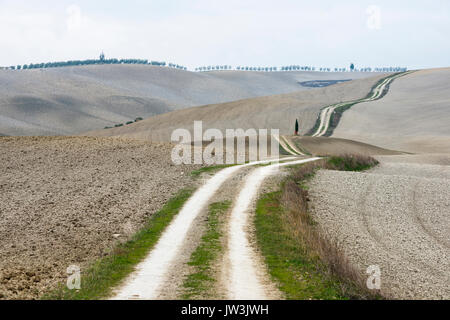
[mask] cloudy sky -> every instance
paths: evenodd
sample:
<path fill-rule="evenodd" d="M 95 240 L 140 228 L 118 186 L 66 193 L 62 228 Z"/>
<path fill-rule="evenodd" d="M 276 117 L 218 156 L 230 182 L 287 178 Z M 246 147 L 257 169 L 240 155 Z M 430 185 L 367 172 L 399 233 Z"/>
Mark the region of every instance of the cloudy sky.
<path fill-rule="evenodd" d="M 401 66 L 416 68 L 450 66 L 450 0 L 371 0 L 340 1 L 330 0 L 305 1 L 301 0 L 132 0 L 123 1 L 103 0 L 90 1 L 80 0 L 39 0 L 0 0 L 0 65 L 5 66 L 40 62 L 96 58 L 103 49 L 107 57 L 158 60 L 177 63 L 193 68 L 198 66 L 218 64 L 260 66 L 275 66 L 295 64 L 333 67 L 348 66 L 351 61 L 358 66 Z"/>

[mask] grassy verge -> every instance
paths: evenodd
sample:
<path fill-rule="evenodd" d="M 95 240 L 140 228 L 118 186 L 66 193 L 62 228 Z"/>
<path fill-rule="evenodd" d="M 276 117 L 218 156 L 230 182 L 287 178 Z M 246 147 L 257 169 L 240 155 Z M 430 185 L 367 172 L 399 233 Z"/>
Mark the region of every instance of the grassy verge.
<path fill-rule="evenodd" d="M 281 146 L 280 142 L 279 145 L 279 155 L 290 156 L 291 156 L 291 154 Z"/>
<path fill-rule="evenodd" d="M 110 254 L 94 263 L 89 269 L 81 273 L 81 290 L 70 290 L 63 284 L 55 290 L 43 296 L 42 299 L 57 300 L 83 300 L 100 299 L 108 297 L 112 293 L 112 288 L 116 286 L 132 272 L 137 264 L 142 261 L 157 242 L 162 233 L 192 194 L 194 189 L 183 189 L 170 199 L 164 207 L 151 218 L 143 229 L 134 235 L 132 239 L 122 244 L 119 244 Z"/>
<path fill-rule="evenodd" d="M 332 135 L 334 131 L 334 130 L 338 125 L 342 117 L 344 112 L 351 108 L 353 106 L 361 102 L 359 101 L 355 102 L 351 102 L 345 105 L 339 107 L 334 110 L 330 117 L 330 122 L 326 132 L 325 132 L 324 136 L 328 137 Z"/>
<path fill-rule="evenodd" d="M 326 168 L 330 169 L 359 171 L 376 164 L 376 160 L 368 157 L 356 156 L 341 156 L 310 163 L 291 168 L 291 175 L 282 183 L 280 191 L 265 194 L 258 200 L 256 209 L 255 222 L 257 241 L 269 270 L 270 275 L 278 284 L 280 289 L 288 299 L 375 299 L 380 298 L 377 294 L 366 289 L 364 277 L 350 263 L 337 243 L 325 237 L 308 211 L 308 191 L 304 185 L 306 181 L 312 177 L 317 170 Z"/>
<path fill-rule="evenodd" d="M 341 156 L 333 156 L 327 159 L 327 165 L 325 168 L 334 170 L 347 171 L 362 171 L 367 170 L 377 165 L 378 161 L 374 158 L 365 156 L 357 155 L 345 155 Z"/>
<path fill-rule="evenodd" d="M 257 203 L 255 222 L 258 244 L 262 250 L 262 253 L 269 268 L 269 272 L 271 276 L 279 285 L 280 290 L 284 293 L 287 299 L 301 300 L 314 299 L 342 299 L 337 282 L 322 275 L 316 267 L 316 261 L 307 256 L 306 249 L 303 244 L 296 240 L 292 234 L 288 231 L 284 222 L 281 218 L 283 214 L 283 209 L 280 202 L 281 195 L 281 191 L 277 192 L 264 194 Z"/>
<path fill-rule="evenodd" d="M 305 134 L 307 136 L 311 136 L 316 133 L 320 126 L 321 122 L 320 116 L 321 116 L 322 111 L 328 107 L 330 106 L 325 106 L 320 109 L 315 123 L 313 127 Z"/>
<path fill-rule="evenodd" d="M 388 77 L 380 79 L 371 89 L 365 98 L 355 101 L 350 102 L 346 104 L 335 109 L 333 113 L 330 118 L 330 124 L 324 136 L 328 137 L 332 135 L 335 129 L 338 125 L 343 115 L 343 113 L 355 105 L 360 103 L 364 100 L 369 98 L 373 96 L 375 89 L 384 81 L 391 78 L 396 77 L 400 75 L 405 75 L 410 72 L 405 72 L 403 73 L 396 73 L 388 76 Z M 374 101 L 382 99 L 389 91 L 392 81 L 388 84 L 387 84 L 380 96 Z"/>
<path fill-rule="evenodd" d="M 195 299 L 208 297 L 210 292 L 209 292 L 214 286 L 215 279 L 211 269 L 211 265 L 222 251 L 221 236 L 222 236 L 221 231 L 224 212 L 225 213 L 229 208 L 232 202 L 226 201 L 211 204 L 209 208 L 207 229 L 201 240 L 200 244 L 192 254 L 188 265 L 194 267 L 194 272 L 188 275 L 183 284 L 185 292 L 182 297 L 185 299 Z"/>

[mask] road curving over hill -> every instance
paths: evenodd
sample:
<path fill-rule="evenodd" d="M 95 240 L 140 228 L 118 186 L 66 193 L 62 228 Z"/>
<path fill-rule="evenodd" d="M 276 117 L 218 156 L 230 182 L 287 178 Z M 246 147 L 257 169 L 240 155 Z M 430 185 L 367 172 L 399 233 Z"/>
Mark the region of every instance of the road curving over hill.
<path fill-rule="evenodd" d="M 411 71 L 406 72 L 398 73 L 389 76 L 381 80 L 373 87 L 371 91 L 366 98 L 344 102 L 339 103 L 331 105 L 322 109 L 319 115 L 316 126 L 311 130 L 311 136 L 315 137 L 328 136 L 332 135 L 334 127 L 336 127 L 339 120 L 340 114 L 336 120 L 332 119 L 336 116 L 336 112 L 342 113 L 351 107 L 356 104 L 378 100 L 382 98 L 388 92 L 390 84 L 396 79 L 407 74 L 411 73 Z"/>
<path fill-rule="evenodd" d="M 428 153 L 433 154 L 450 153 L 450 68 L 431 69 L 419 70 L 397 79 L 390 86 L 389 94 L 382 99 L 361 104 L 346 111 L 340 120 L 339 125 L 333 132 L 332 137 L 355 140 L 385 148 L 413 153 Z"/>
<path fill-rule="evenodd" d="M 144 65 L 118 64 L 116 65 L 95 65 L 23 70 L 0 70 L 0 132 L 7 135 L 72 135 L 91 130 L 97 130 L 121 124 L 125 125 L 140 117 L 144 118 L 194 106 L 227 102 L 276 94 L 284 94 L 300 91 L 311 91 L 309 87 L 301 86 L 298 82 L 324 80 L 361 79 L 377 75 L 373 73 L 307 72 L 303 71 L 281 72 L 223 71 L 201 72 L 192 72 L 172 68 Z"/>
<path fill-rule="evenodd" d="M 372 77 L 350 81 L 326 87 L 300 91 L 284 94 L 274 95 L 241 100 L 226 103 L 206 105 L 179 110 L 151 117 L 130 125 L 104 130 L 97 130 L 84 133 L 89 136 L 117 136 L 163 142 L 171 142 L 171 135 L 174 130 L 182 128 L 188 130 L 193 134 L 194 121 L 202 121 L 203 130 L 214 128 L 224 132 L 228 129 L 279 129 L 280 135 L 288 135 L 293 133 L 296 118 L 299 123 L 299 134 L 306 134 L 316 123 L 317 115 L 323 107 L 341 101 L 351 101 L 364 98 L 379 80 L 386 77 L 386 74 L 374 74 Z"/>

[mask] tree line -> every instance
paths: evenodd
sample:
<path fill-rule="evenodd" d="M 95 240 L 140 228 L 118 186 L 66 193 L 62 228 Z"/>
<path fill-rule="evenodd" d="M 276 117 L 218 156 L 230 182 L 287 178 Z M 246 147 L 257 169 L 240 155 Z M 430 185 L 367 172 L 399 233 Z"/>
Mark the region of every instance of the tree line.
<path fill-rule="evenodd" d="M 226 65 L 218 65 L 216 66 L 207 66 L 199 67 L 195 68 L 195 71 L 204 71 L 221 70 L 231 70 L 233 69 L 232 66 Z"/>
<path fill-rule="evenodd" d="M 195 68 L 196 73 L 197 72 L 230 70 L 247 71 L 267 72 L 286 71 L 307 71 L 330 72 L 397 72 L 403 72 L 407 71 L 407 68 L 399 67 L 380 67 L 374 68 L 368 67 L 357 69 L 352 63 L 349 69 L 345 68 L 336 68 L 320 67 L 318 68 L 310 66 L 291 65 L 278 67 L 274 66 L 268 67 L 238 66 L 234 68 L 229 65 L 204 66 Z M 76 60 L 31 64 L 27 64 L 7 67 L 0 67 L 0 69 L 20 70 L 31 69 L 38 69 L 75 66 L 110 64 L 139 64 L 173 68 L 183 70 L 188 70 L 187 67 L 178 64 L 155 61 L 150 61 L 146 59 L 105 59 L 103 52 L 98 59 Z"/>
<path fill-rule="evenodd" d="M 150 61 L 146 59 L 106 59 L 100 55 L 100 59 L 74 60 L 66 61 L 28 64 L 6 67 L 0 69 L 21 70 L 32 69 L 55 68 L 60 67 L 79 66 L 90 65 L 113 64 L 136 64 L 158 66 L 164 67 L 167 66 L 173 68 L 184 70 L 187 70 L 187 68 L 183 66 L 176 64 L 157 61 Z"/>
<path fill-rule="evenodd" d="M 260 67 L 242 66 L 238 66 L 234 68 L 232 66 L 224 65 L 210 66 L 206 66 L 195 68 L 195 71 L 200 72 L 223 70 L 251 71 L 264 72 L 287 71 L 306 71 L 329 72 L 403 72 L 407 71 L 407 68 L 399 67 L 387 67 L 377 68 L 365 67 L 358 69 L 352 64 L 349 69 L 345 68 L 314 67 L 310 66 L 291 65 L 287 66 L 275 67 Z"/>

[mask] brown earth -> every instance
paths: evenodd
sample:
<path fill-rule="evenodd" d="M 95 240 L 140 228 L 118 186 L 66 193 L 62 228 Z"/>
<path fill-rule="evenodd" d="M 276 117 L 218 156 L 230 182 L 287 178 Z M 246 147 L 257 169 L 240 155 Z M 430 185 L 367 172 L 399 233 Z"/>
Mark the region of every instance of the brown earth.
<path fill-rule="evenodd" d="M 415 155 L 377 156 L 380 165 L 364 173 L 322 170 L 317 173 L 311 182 L 309 191 L 313 217 L 322 227 L 330 238 L 336 240 L 354 265 L 364 274 L 369 266 L 376 265 L 381 269 L 381 293 L 387 297 L 398 299 L 441 299 L 448 300 L 450 296 L 450 201 L 448 195 L 450 188 L 450 155 Z"/>
<path fill-rule="evenodd" d="M 346 82 L 323 88 L 319 88 L 289 93 L 235 101 L 227 103 L 206 105 L 171 112 L 151 117 L 137 123 L 118 128 L 88 132 L 86 135 L 95 136 L 118 136 L 166 142 L 170 141 L 172 132 L 179 128 L 185 128 L 192 132 L 194 121 L 203 121 L 203 129 L 214 128 L 221 130 L 224 135 L 226 129 L 241 128 L 245 130 L 253 128 L 258 129 L 279 129 L 281 135 L 292 134 L 296 117 L 299 121 L 301 134 L 307 133 L 315 124 L 319 112 L 322 107 L 338 102 L 364 98 L 376 82 L 387 75 L 375 75 L 373 77 Z"/>
<path fill-rule="evenodd" d="M 171 145 L 112 138 L 46 137 L 1 137 L 0 142 L 0 233 L 0 299 L 35 299 L 58 283 L 65 282 L 67 278 L 66 270 L 69 265 L 78 265 L 83 269 L 96 259 L 106 254 L 119 241 L 124 241 L 131 235 L 178 190 L 193 183 L 190 173 L 195 166 L 173 166 L 170 157 Z"/>
<path fill-rule="evenodd" d="M 139 117 L 144 118 L 182 108 L 276 94 L 280 94 L 310 89 L 299 84 L 299 82 L 314 80 L 331 80 L 356 79 L 370 77 L 377 74 L 358 72 L 349 73 L 329 72 L 243 72 L 239 71 L 193 72 L 164 67 L 144 65 L 95 65 L 25 70 L 16 71 L 10 70 L 0 70 L 0 133 L 7 135 L 72 135 L 132 121 Z"/>
<path fill-rule="evenodd" d="M 355 140 L 390 149 L 399 150 L 415 153 L 450 153 L 450 68 L 419 70 L 397 79 L 391 84 L 388 94 L 380 100 L 355 105 L 344 113 L 338 127 L 334 130 L 333 137 Z"/>
<path fill-rule="evenodd" d="M 380 148 L 372 145 L 355 141 L 345 139 L 322 137 L 296 136 L 292 136 L 288 138 L 302 149 L 307 151 L 315 156 L 326 156 L 348 154 L 377 155 L 393 155 L 402 154 L 402 152 Z"/>

